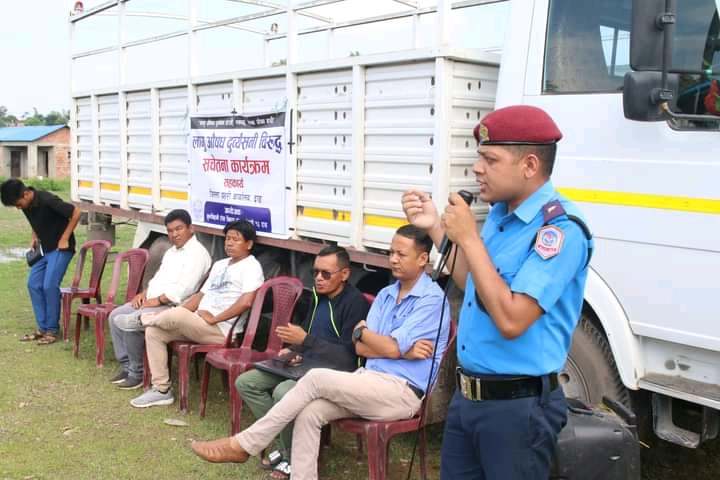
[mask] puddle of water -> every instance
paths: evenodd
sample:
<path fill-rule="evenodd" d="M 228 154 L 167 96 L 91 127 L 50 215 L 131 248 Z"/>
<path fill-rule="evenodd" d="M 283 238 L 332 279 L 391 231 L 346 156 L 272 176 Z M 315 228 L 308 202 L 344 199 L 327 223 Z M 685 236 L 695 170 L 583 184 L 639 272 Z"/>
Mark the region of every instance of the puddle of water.
<path fill-rule="evenodd" d="M 16 247 L 17 248 L 0 249 L 0 263 L 3 263 L 17 260 L 25 258 L 25 253 L 27 250 L 26 248 Z"/>

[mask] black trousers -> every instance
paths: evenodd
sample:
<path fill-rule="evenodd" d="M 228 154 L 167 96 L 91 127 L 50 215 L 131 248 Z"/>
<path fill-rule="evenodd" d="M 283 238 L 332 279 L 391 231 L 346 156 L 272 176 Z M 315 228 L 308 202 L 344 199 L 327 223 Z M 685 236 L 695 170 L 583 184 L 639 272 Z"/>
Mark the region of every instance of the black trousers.
<path fill-rule="evenodd" d="M 542 395 L 510 400 L 488 400 L 475 402 L 466 399 L 457 391 L 450 403 L 444 433 L 441 457 L 441 480 L 544 480 L 548 478 L 558 434 L 566 422 L 567 405 L 561 386 L 550 392 L 547 378 L 544 378 Z"/>

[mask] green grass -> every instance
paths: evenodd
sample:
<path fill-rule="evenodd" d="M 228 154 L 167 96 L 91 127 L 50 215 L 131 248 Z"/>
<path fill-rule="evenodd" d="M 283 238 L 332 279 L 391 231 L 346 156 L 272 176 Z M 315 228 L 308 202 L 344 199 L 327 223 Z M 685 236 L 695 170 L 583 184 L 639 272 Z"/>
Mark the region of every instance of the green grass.
<path fill-rule="evenodd" d="M 120 391 L 107 382 L 116 369 L 108 332 L 106 336 L 106 363 L 103 369 L 96 368 L 94 357 L 95 344 L 93 327 L 82 333 L 79 360 L 72 357 L 72 344 L 60 342 L 46 347 L 18 342 L 20 336 L 33 330 L 35 325 L 26 288 L 27 268 L 22 259 L 0 264 L 0 308 L 0 362 L 4 373 L 0 391 L 0 480 L 11 479 L 156 479 L 160 478 L 253 479 L 268 478 L 252 459 L 247 465 L 212 465 L 199 460 L 188 447 L 191 439 L 214 439 L 229 434 L 228 397 L 216 371 L 212 376 L 206 419 L 200 419 L 197 413 L 199 383 L 191 378 L 190 414 L 181 416 L 176 405 L 140 410 L 132 408 L 127 402 L 140 393 Z M 321 479 L 367 479 L 366 462 L 357 457 L 354 437 L 333 431 L 332 446 L 321 453 Z M 29 227 L 21 211 L 3 207 L 0 211 L 0 251 L 29 245 Z M 404 479 L 412 444 L 411 436 L 404 436 L 393 442 L 390 478 Z M 438 478 L 440 428 L 436 426 L 430 430 L 431 478 Z M 133 225 L 117 225 L 117 244 L 112 251 L 119 251 L 130 247 L 135 230 Z M 175 427 L 163 424 L 167 418 L 183 419 L 189 427 Z M 76 231 L 78 245 L 86 239 L 85 228 L 80 225 Z M 63 283 L 68 284 L 75 267 L 73 260 Z M 66 184 L 56 192 L 64 198 L 69 198 Z M 246 408 L 242 425 L 249 425 L 252 420 Z M 104 280 L 106 293 L 111 271 L 108 267 Z"/>
<path fill-rule="evenodd" d="M 20 336 L 33 330 L 35 325 L 26 288 L 27 267 L 22 260 L 0 263 L 0 365 L 4 374 L 0 388 L 0 480 L 11 479 L 156 479 L 161 478 L 254 479 L 267 478 L 258 469 L 254 460 L 243 466 L 208 464 L 197 459 L 188 448 L 191 439 L 212 439 L 228 435 L 228 398 L 216 372 L 213 376 L 206 419 L 197 416 L 198 384 L 191 380 L 190 413 L 183 417 L 176 406 L 137 410 L 127 404 L 138 392 L 121 392 L 106 381 L 116 370 L 108 333 L 105 368 L 95 368 L 93 328 L 82 332 L 80 359 L 73 358 L 71 344 L 59 343 L 46 347 L 18 342 Z M 651 449 L 643 449 L 643 478 L 655 480 L 715 479 L 720 468 L 720 443 L 716 439 L 697 450 L 684 449 L 658 440 Z M 358 457 L 354 438 L 334 431 L 332 446 L 321 453 L 321 478 L 351 480 L 367 478 L 365 459 Z M 29 245 L 29 227 L 22 213 L 16 209 L 2 208 L 0 212 L 0 252 Z M 392 443 L 389 479 L 405 479 L 413 437 L 405 434 Z M 441 427 L 436 425 L 429 428 L 429 467 L 431 479 L 438 479 Z M 135 230 L 132 224 L 118 224 L 116 252 L 130 247 Z M 171 427 L 162 422 L 168 418 L 183 419 L 189 427 Z M 65 182 L 54 186 L 61 197 L 68 198 L 69 184 Z M 79 226 L 76 232 L 78 245 L 86 239 L 85 227 Z M 252 420 L 246 409 L 242 425 L 249 425 Z M 75 266 L 72 262 L 64 283 L 68 283 Z M 104 281 L 106 293 L 111 271 L 108 267 Z"/>

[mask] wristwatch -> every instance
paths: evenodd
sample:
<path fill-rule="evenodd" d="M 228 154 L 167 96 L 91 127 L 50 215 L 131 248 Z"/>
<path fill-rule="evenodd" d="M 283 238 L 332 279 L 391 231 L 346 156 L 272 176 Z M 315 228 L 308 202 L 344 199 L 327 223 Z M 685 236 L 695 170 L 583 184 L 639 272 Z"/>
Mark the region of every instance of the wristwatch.
<path fill-rule="evenodd" d="M 352 334 L 352 339 L 353 343 L 356 343 L 361 340 L 362 335 L 364 330 L 368 327 L 363 325 L 355 329 Z"/>

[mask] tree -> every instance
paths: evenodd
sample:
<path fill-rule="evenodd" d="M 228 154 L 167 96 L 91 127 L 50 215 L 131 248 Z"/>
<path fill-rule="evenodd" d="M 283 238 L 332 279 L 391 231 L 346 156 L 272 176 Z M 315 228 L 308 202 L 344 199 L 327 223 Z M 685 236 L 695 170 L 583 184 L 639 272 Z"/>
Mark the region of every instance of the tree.
<path fill-rule="evenodd" d="M 54 110 L 45 115 L 38 112 L 37 108 L 33 108 L 33 115 L 26 111 L 22 116 L 22 123 L 27 126 L 44 125 L 67 125 L 69 122 L 69 110 L 56 111 Z M 19 122 L 16 116 L 8 113 L 8 109 L 4 106 L 0 105 L 0 127 L 16 126 Z"/>

